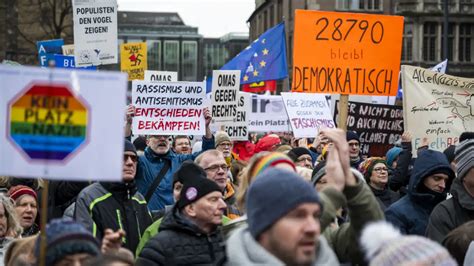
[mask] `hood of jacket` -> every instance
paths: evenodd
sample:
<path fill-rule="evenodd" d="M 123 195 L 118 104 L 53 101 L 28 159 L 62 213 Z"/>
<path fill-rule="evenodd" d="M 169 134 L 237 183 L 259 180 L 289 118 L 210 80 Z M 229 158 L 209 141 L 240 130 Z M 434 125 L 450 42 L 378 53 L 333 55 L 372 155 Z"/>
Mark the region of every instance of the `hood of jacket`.
<path fill-rule="evenodd" d="M 123 199 L 124 200 L 129 199 L 134 196 L 137 191 L 137 189 L 135 181 L 134 180 L 130 182 L 100 182 L 100 183 L 105 189 L 113 194 L 113 196 L 119 199 Z"/>
<path fill-rule="evenodd" d="M 474 197 L 469 194 L 466 190 L 464 186 L 459 178 L 455 178 L 452 185 L 451 189 L 451 193 L 453 197 L 457 199 L 459 203 L 462 207 L 471 211 L 474 211 Z"/>
<path fill-rule="evenodd" d="M 246 226 L 236 230 L 227 241 L 226 253 L 227 257 L 227 261 L 226 265 L 284 265 L 284 263 L 270 253 L 259 244 L 251 235 Z M 339 261 L 333 251 L 329 246 L 326 239 L 322 236 L 320 236 L 316 256 L 316 260 L 312 265 L 339 265 Z"/>
<path fill-rule="evenodd" d="M 446 198 L 447 191 L 445 191 L 438 196 L 435 196 L 436 193 L 431 194 L 427 193 L 423 193 L 418 190 L 423 181 L 426 176 L 430 175 L 435 172 L 439 171 L 448 172 L 449 180 L 453 179 L 455 175 L 451 168 L 449 163 L 446 158 L 444 154 L 440 152 L 431 150 L 426 150 L 421 152 L 415 162 L 410 180 L 408 189 L 408 193 L 410 197 L 418 201 L 426 203 L 430 203 L 435 205 Z M 448 187 L 448 184 L 445 186 Z"/>

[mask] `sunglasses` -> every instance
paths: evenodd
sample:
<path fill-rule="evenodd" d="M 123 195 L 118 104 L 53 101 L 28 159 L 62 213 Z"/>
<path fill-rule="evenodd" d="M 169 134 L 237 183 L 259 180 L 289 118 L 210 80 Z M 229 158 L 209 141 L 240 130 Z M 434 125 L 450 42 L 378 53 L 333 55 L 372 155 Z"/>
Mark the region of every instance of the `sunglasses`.
<path fill-rule="evenodd" d="M 123 159 L 124 162 L 127 162 L 129 158 L 134 162 L 137 162 L 138 161 L 138 157 L 135 155 L 124 154 Z"/>

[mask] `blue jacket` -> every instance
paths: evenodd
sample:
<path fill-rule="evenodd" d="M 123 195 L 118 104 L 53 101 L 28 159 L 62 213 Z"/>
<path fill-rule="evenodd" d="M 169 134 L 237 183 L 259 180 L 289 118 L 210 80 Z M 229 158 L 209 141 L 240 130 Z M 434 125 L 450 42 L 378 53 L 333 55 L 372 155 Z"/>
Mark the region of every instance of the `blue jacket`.
<path fill-rule="evenodd" d="M 451 169 L 448 161 L 443 153 L 431 150 L 427 150 L 420 153 L 415 163 L 410 180 L 407 194 L 398 201 L 391 205 L 385 212 L 386 220 L 390 222 L 401 230 L 402 233 L 407 234 L 425 235 L 426 229 L 430 215 L 435 206 L 446 198 L 446 191 L 442 193 L 430 192 L 432 193 L 420 192 L 419 190 L 424 178 L 435 173 L 447 173 L 450 178 L 454 178 L 454 173 Z"/>
<path fill-rule="evenodd" d="M 171 205 L 174 203 L 173 196 L 173 188 L 172 186 L 174 173 L 178 170 L 182 163 L 187 160 L 194 160 L 201 152 L 215 148 L 214 136 L 212 139 L 207 139 L 203 136 L 202 151 L 200 152 L 186 155 L 174 153 L 170 148 L 169 152 L 162 157 L 171 160 L 171 166 L 148 202 L 148 208 L 152 211 L 164 209 L 166 205 Z M 157 155 L 148 147 L 145 150 L 144 155 L 140 156 L 137 169 L 136 181 L 139 192 L 145 196 L 148 190 L 164 164 L 163 158 Z"/>

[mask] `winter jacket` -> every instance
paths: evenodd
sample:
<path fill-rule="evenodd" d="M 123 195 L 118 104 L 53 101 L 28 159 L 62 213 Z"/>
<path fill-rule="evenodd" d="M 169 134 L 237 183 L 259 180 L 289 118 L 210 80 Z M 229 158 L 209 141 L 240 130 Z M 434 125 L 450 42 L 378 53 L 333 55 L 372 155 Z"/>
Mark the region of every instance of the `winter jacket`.
<path fill-rule="evenodd" d="M 114 231 L 121 229 L 125 231 L 126 235 L 122 240 L 122 246 L 133 252 L 135 251 L 141 236 L 145 230 L 152 222 L 150 214 L 147 208 L 146 202 L 141 194 L 138 193 L 134 182 L 130 183 L 95 183 L 82 190 L 78 196 L 76 203 L 74 214 L 75 220 L 85 226 L 101 242 L 105 229 L 111 229 Z"/>
<path fill-rule="evenodd" d="M 426 229 L 430 215 L 435 206 L 446 198 L 446 192 L 442 193 L 430 192 L 420 192 L 420 189 L 423 185 L 423 179 L 428 176 L 441 170 L 448 171 L 454 175 L 446 158 L 443 153 L 431 150 L 424 150 L 416 159 L 409 185 L 408 194 L 403 197 L 398 201 L 391 205 L 385 212 L 386 219 L 394 225 L 399 228 L 402 233 L 407 234 L 425 235 Z"/>
<path fill-rule="evenodd" d="M 227 205 L 227 207 L 224 213 L 228 218 L 233 219 L 239 218 L 239 217 L 243 215 L 238 209 L 236 205 L 236 191 L 231 181 L 227 179 L 226 189 L 225 187 L 224 194 L 224 200 Z"/>
<path fill-rule="evenodd" d="M 209 234 L 205 233 L 175 208 L 165 215 L 159 229 L 159 233 L 148 241 L 136 261 L 136 266 L 144 265 L 148 266 L 153 265 L 193 265 L 202 264 L 213 265 L 222 263 L 225 257 L 225 250 L 222 235 L 219 227 L 213 232 Z"/>
<path fill-rule="evenodd" d="M 407 192 L 406 187 L 409 183 L 410 178 L 412 169 L 412 147 L 411 142 L 402 142 L 402 150 L 399 155 L 397 162 L 397 167 L 394 169 L 388 168 L 390 169 L 389 174 L 389 188 L 393 191 L 400 191 L 400 195 L 404 196 Z"/>
<path fill-rule="evenodd" d="M 399 194 L 386 187 L 384 190 L 379 190 L 369 186 L 381 208 L 383 212 L 384 211 L 391 205 L 398 200 L 399 200 L 400 196 Z"/>
<path fill-rule="evenodd" d="M 49 181 L 48 198 L 48 223 L 51 219 L 60 218 L 63 216 L 66 209 L 72 204 L 76 201 L 77 196 L 81 190 L 91 184 L 88 182 L 58 181 Z"/>
<path fill-rule="evenodd" d="M 226 253 L 227 257 L 227 261 L 225 265 L 244 265 L 248 266 L 253 265 L 284 265 L 284 263 L 261 246 L 251 235 L 247 228 L 245 227 L 236 230 L 227 241 Z M 319 244 L 317 248 L 316 260 L 312 265 L 339 265 L 339 261 L 323 236 L 319 236 Z"/>
<path fill-rule="evenodd" d="M 431 214 L 428 225 L 426 235 L 430 238 L 442 244 L 442 242 L 448 233 L 466 222 L 474 220 L 474 197 L 469 194 L 464 187 L 459 178 L 456 178 L 453 183 L 451 189 L 451 193 L 453 197 L 441 203 L 435 208 Z"/>
<path fill-rule="evenodd" d="M 144 155 L 139 156 L 139 160 L 137 170 L 136 180 L 139 192 L 143 195 L 146 195 L 149 188 L 166 162 L 163 161 L 168 159 L 171 163 L 170 168 L 165 175 L 151 197 L 148 203 L 149 209 L 153 211 L 156 210 L 164 209 L 166 205 L 171 205 L 174 203 L 173 196 L 173 189 L 172 185 L 174 173 L 178 170 L 182 163 L 187 160 L 193 160 L 201 153 L 185 154 L 176 154 L 170 148 L 169 152 L 163 155 L 159 155 L 155 153 L 148 147 L 144 150 Z M 214 137 L 210 139 L 203 137 L 202 150 L 201 152 L 205 151 L 209 149 L 214 149 Z"/>

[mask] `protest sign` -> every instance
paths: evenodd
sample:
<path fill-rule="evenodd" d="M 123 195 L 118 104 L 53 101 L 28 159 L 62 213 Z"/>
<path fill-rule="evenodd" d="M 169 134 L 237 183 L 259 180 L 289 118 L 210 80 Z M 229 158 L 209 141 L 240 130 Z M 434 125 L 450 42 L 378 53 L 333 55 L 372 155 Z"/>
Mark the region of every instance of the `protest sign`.
<path fill-rule="evenodd" d="M 293 78 L 292 91 L 305 92 L 336 94 L 390 95 L 395 96 L 397 92 L 402 43 L 403 23 L 403 16 L 392 16 L 342 12 L 332 12 L 301 10 L 296 10 L 294 35 L 293 64 Z"/>
<path fill-rule="evenodd" d="M 349 130 L 357 132 L 359 136 L 361 152 L 365 155 L 376 156 L 385 156 L 386 153 L 402 135 L 404 130 L 403 125 L 403 112 L 402 107 L 389 105 L 354 102 L 349 102 L 349 109 L 347 123 L 347 130 Z M 337 102 L 334 114 L 334 120 L 338 122 L 337 117 L 339 115 Z"/>
<path fill-rule="evenodd" d="M 205 135 L 205 121 L 203 112 L 206 88 L 205 87 L 205 82 L 154 82 L 132 81 L 132 103 L 137 108 L 133 120 L 132 129 L 135 134 L 168 135 Z"/>
<path fill-rule="evenodd" d="M 422 137 L 428 137 L 429 144 L 429 148 L 435 150 L 442 151 L 450 145 L 455 145 L 459 142 L 458 138 L 462 132 L 474 130 L 474 79 L 464 78 L 438 73 L 430 70 L 412 66 L 402 66 L 403 99 L 405 126 L 407 130 L 411 132 L 413 136 L 413 147 L 415 150 L 421 146 Z"/>
<path fill-rule="evenodd" d="M 251 110 L 249 118 L 248 128 L 250 132 L 287 132 L 291 130 L 287 113 L 284 106 L 283 100 L 281 96 L 251 94 Z"/>
<path fill-rule="evenodd" d="M 0 175 L 67 180 L 89 180 L 120 181 L 122 176 L 123 150 L 123 115 L 111 115 L 124 113 L 126 84 L 126 75 L 119 73 L 102 73 L 87 71 L 73 71 L 64 69 L 0 66 L 0 82 L 2 86 L 0 93 L 0 109 L 6 111 L 6 115 L 0 117 L 0 133 L 3 139 L 0 148 Z"/>
<path fill-rule="evenodd" d="M 240 85 L 240 70 L 213 70 L 212 91 L 212 118 L 214 123 L 219 127 L 226 124 L 228 125 L 232 123 L 234 119 L 237 114 L 237 96 L 239 91 Z"/>
<path fill-rule="evenodd" d="M 63 39 L 54 39 L 56 40 L 39 41 L 37 42 L 37 46 L 39 62 L 40 66 L 45 66 L 45 67 L 49 66 L 51 60 L 54 60 L 54 55 L 57 54 L 61 54 L 61 48 L 64 43 Z"/>
<path fill-rule="evenodd" d="M 250 108 L 251 94 L 242 92 L 238 93 L 237 113 L 234 118 L 232 123 L 224 123 L 224 131 L 226 131 L 229 136 L 231 140 L 244 141 L 248 140 L 248 136 L 249 132 L 248 127 L 248 117 L 250 113 Z"/>
<path fill-rule="evenodd" d="M 128 73 L 128 80 L 143 80 L 145 71 L 147 68 L 147 46 L 145 42 L 141 42 L 139 43 L 128 43 L 120 45 L 120 49 L 121 59 L 120 58 L 121 66 L 121 71 Z"/>
<path fill-rule="evenodd" d="M 62 54 L 65 55 L 69 55 L 74 56 L 74 45 L 72 44 L 70 45 L 63 45 L 62 48 Z"/>
<path fill-rule="evenodd" d="M 144 80 L 146 81 L 153 82 L 178 82 L 178 74 L 177 72 L 165 71 L 159 71 L 145 70 L 145 76 Z"/>
<path fill-rule="evenodd" d="M 84 66 L 106 64 L 117 64 L 117 0 L 72 0 L 73 5 L 74 39 L 74 53 L 76 66 L 80 67 Z"/>
<path fill-rule="evenodd" d="M 296 138 L 311 137 L 316 137 L 320 129 L 327 128 L 334 128 L 336 127 L 331 115 L 331 111 L 329 107 L 328 102 L 324 94 L 295 93 L 281 93 L 294 135 Z"/>
<path fill-rule="evenodd" d="M 76 68 L 75 65 L 74 56 L 62 55 L 56 55 L 58 54 L 54 55 L 54 59 L 56 64 L 55 66 L 58 68 Z M 95 70 L 96 68 L 96 66 L 88 66 L 79 68 L 77 69 L 84 69 Z"/>

